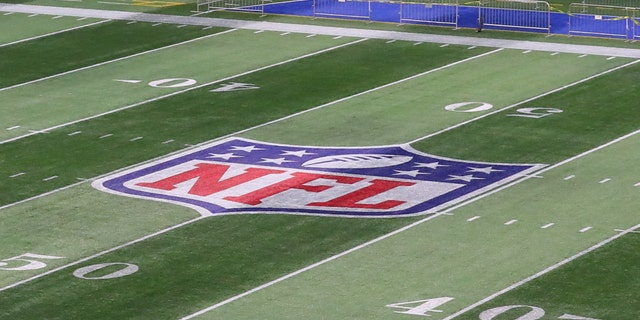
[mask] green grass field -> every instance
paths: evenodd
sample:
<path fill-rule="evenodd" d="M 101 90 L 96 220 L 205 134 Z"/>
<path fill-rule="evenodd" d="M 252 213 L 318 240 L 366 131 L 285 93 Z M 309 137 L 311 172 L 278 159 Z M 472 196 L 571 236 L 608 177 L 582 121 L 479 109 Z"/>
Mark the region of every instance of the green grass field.
<path fill-rule="evenodd" d="M 0 13 L 0 28 L 12 31 L 0 36 L 0 235 L 0 319 L 407 319 L 425 317 L 430 319 L 533 320 L 539 319 L 632 320 L 640 318 L 639 208 L 640 171 L 635 164 L 640 151 L 639 60 L 617 56 L 518 49 L 310 34 L 299 24 L 290 32 L 87 19 Z M 231 206 L 221 212 L 195 211 L 194 207 L 104 192 L 105 181 L 139 170 L 145 170 L 227 141 L 232 137 L 283 145 L 281 154 L 260 159 L 251 170 L 295 170 L 287 166 L 325 147 L 351 151 L 358 147 L 398 146 L 441 157 L 442 164 L 457 159 L 468 161 L 465 173 L 452 173 L 438 185 L 487 180 L 500 164 L 524 163 L 541 165 L 438 205 L 403 217 L 367 218 L 321 215 L 286 207 L 289 202 L 301 207 L 328 200 L 323 192 L 346 189 L 346 179 L 360 179 L 363 171 L 306 166 L 290 176 L 324 174 L 298 185 L 269 182 L 286 190 L 258 198 L 276 207 L 235 214 Z M 212 188 L 239 180 L 245 173 L 231 169 L 219 177 L 201 176 L 173 183 L 167 192 Z M 358 208 L 373 207 L 395 197 L 417 199 L 429 193 L 373 189 L 362 184 L 362 189 L 376 196 L 343 200 Z M 385 178 L 372 168 L 366 175 L 392 181 L 436 175 L 439 164 L 416 163 L 409 171 L 397 170 Z M 72 2 L 64 6 L 113 9 L 114 4 Z M 261 149 L 231 149 L 226 160 Z M 208 164 L 227 165 L 223 160 L 206 160 Z M 209 159 L 225 159 L 225 155 L 210 153 Z M 144 7 L 127 10 L 157 10 Z"/>

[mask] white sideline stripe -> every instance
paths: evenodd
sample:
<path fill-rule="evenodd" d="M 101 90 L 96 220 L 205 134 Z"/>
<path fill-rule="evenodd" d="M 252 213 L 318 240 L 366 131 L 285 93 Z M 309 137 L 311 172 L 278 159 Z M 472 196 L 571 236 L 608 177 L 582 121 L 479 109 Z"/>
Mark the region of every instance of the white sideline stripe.
<path fill-rule="evenodd" d="M 472 37 L 428 34 L 377 30 L 306 25 L 259 21 L 250 21 L 227 19 L 155 14 L 121 11 L 54 7 L 18 4 L 8 4 L 0 3 L 0 11 L 7 11 L 25 13 L 40 13 L 52 15 L 59 15 L 114 19 L 121 20 L 134 20 L 148 22 L 162 22 L 176 24 L 186 24 L 202 26 L 213 26 L 251 30 L 267 30 L 276 32 L 315 33 L 320 35 L 383 39 L 393 39 L 409 41 L 418 41 L 434 43 L 447 43 L 470 46 L 501 47 L 506 49 L 531 50 L 539 51 L 584 54 L 607 56 L 616 56 L 634 58 L 640 58 L 640 50 L 631 48 L 622 48 L 587 45 L 580 45 L 516 40 L 494 39 Z"/>
<path fill-rule="evenodd" d="M 109 249 L 103 251 L 68 264 L 59 267 L 37 275 L 32 277 L 12 284 L 4 287 L 0 288 L 0 292 L 4 291 L 9 289 L 23 284 L 43 277 L 63 269 L 80 264 L 84 262 L 107 254 L 129 246 L 146 240 L 156 236 L 173 230 L 181 227 L 198 221 L 206 217 L 207 216 L 200 216 L 198 217 L 184 222 L 137 239 Z M 80 183 L 76 183 L 76 185 Z"/>
<path fill-rule="evenodd" d="M 473 203 L 531 178 L 529 175 L 519 180 L 513 181 L 478 196 L 462 202 L 436 214 L 430 216 L 375 239 L 304 268 L 291 273 L 255 288 L 240 294 L 180 319 L 181 320 L 187 320 L 215 309 L 266 288 L 321 265 L 366 247 L 370 245 L 402 232 L 428 221 L 464 206 Z M 454 314 L 442 320 L 451 320 L 456 316 L 476 307 L 476 306 L 492 299 L 499 295 L 538 277 L 543 274 L 550 271 L 615 239 L 635 229 L 640 227 L 640 224 L 604 241 L 599 244 L 576 255 L 562 262 L 544 270 L 531 277 L 527 278 L 508 288 Z M 621 137 L 558 163 L 540 170 L 537 173 L 545 172 L 588 155 L 640 133 L 640 129 Z"/>
<path fill-rule="evenodd" d="M 481 305 L 494 299 L 499 296 L 519 287 L 539 277 L 556 269 L 601 247 L 639 228 L 640 228 L 640 223 L 615 235 L 597 244 L 578 253 L 555 264 L 535 274 L 524 279 L 477 302 L 441 320 L 451 320 Z"/>
<path fill-rule="evenodd" d="M 45 34 L 32 37 L 19 40 L 7 43 L 1 44 L 0 43 L 0 47 L 8 46 L 37 39 L 54 35 L 66 32 L 96 25 L 104 23 L 109 21 L 111 20 L 103 20 L 101 21 L 100 21 L 83 25 L 69 28 Z"/>
<path fill-rule="evenodd" d="M 632 65 L 640 62 L 640 60 L 635 60 L 628 63 L 604 71 L 599 73 L 563 86 L 524 100 L 517 103 L 485 114 L 457 124 L 422 137 L 418 138 L 407 143 L 408 144 L 412 144 L 417 142 L 451 130 L 458 128 L 467 124 L 481 119 L 501 112 L 518 106 L 565 89 L 582 83 L 603 75 L 607 74 Z M 538 174 L 539 172 L 535 173 Z"/>
<path fill-rule="evenodd" d="M 99 114 L 65 123 L 44 129 L 40 131 L 34 131 L 30 133 L 5 140 L 0 141 L 0 145 L 6 143 L 18 140 L 35 134 L 41 132 L 54 130 L 107 115 L 136 107 L 148 103 L 184 93 L 190 91 L 198 89 L 235 78 L 271 68 L 291 62 L 299 60 L 333 50 L 368 40 L 365 37 L 364 39 L 360 39 L 344 44 L 324 49 L 279 62 L 269 65 L 224 78 L 194 86 L 178 91 L 139 102 L 119 108 L 110 110 Z M 230 32 L 238 29 L 231 29 L 214 35 Z M 245 130 L 237 132 L 244 132 Z"/>
<path fill-rule="evenodd" d="M 198 41 L 203 39 L 220 35 L 234 31 L 235 29 L 231 29 L 197 38 L 188 40 L 181 42 L 158 48 L 115 59 L 80 68 L 45 77 L 38 79 L 19 84 L 13 85 L 8 87 L 0 88 L 0 92 L 24 86 L 43 81 L 70 74 L 77 72 L 86 70 L 94 68 L 112 63 L 121 61 L 162 50 L 193 42 Z M 111 20 L 100 21 L 99 23 L 110 21 Z M 1 145 L 4 141 L 0 143 Z"/>

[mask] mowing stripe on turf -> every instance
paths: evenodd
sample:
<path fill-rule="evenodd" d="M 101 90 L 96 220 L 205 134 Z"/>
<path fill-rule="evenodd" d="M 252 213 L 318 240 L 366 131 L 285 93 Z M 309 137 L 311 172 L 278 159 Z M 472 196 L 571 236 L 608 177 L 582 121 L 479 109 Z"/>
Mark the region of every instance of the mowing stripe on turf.
<path fill-rule="evenodd" d="M 279 283 L 310 270 L 374 244 L 395 235 L 403 232 L 440 216 L 449 214 L 455 210 L 520 183 L 534 177 L 534 175 L 526 175 L 521 178 L 453 206 L 387 234 L 318 262 L 247 291 L 182 318 L 179 320 L 187 320 L 206 313 Z M 640 133 L 640 130 L 637 130 L 565 160 L 540 170 L 536 172 L 536 175 L 553 169 L 581 158 L 634 136 Z M 598 246 L 590 248 L 578 254 L 573 256 L 567 260 L 540 272 L 537 277 L 592 251 L 605 244 L 618 238 L 622 235 L 619 234 L 606 240 Z M 509 287 L 507 291 L 501 292 L 495 296 L 506 292 L 535 278 L 526 278 L 521 284 L 519 281 L 517 286 Z M 622 232 L 625 234 L 631 232 L 640 227 L 639 225 Z M 464 310 L 465 312 L 476 306 L 476 305 Z M 492 295 L 491 299 L 496 298 Z M 445 320 L 452 319 L 447 317 Z"/>
<path fill-rule="evenodd" d="M 0 88 L 0 92 L 32 84 L 51 79 L 82 71 L 91 69 L 105 65 L 113 63 L 144 55 L 158 51 L 190 43 L 224 34 L 234 31 L 238 29 L 230 29 L 224 31 L 185 41 L 154 49 L 115 59 L 80 68 L 45 77 L 38 79 L 14 85 L 8 87 Z"/>
<path fill-rule="evenodd" d="M 640 223 L 628 229 L 620 231 L 620 233 L 605 240 L 576 254 L 553 265 L 539 272 L 516 283 L 481 300 L 441 320 L 451 320 L 477 307 L 521 286 L 569 263 L 608 244 L 609 243 L 627 234 L 637 232 L 634 230 L 640 229 Z"/>
<path fill-rule="evenodd" d="M 33 130 L 32 132 L 1 141 L 0 144 L 6 143 L 22 139 L 42 132 L 46 132 L 100 117 L 110 114 L 129 109 L 151 102 L 163 99 L 190 91 L 198 89 L 235 78 L 281 65 L 334 50 L 368 40 L 365 38 L 339 45 L 289 59 L 234 75 L 213 81 L 190 87 L 186 89 L 163 95 L 115 109 L 80 119 L 64 123 L 37 131 Z M 237 29 L 231 29 L 229 30 L 199 38 L 201 39 L 231 32 Z M 1 89 L 0 91 L 10 89 L 17 86 L 21 86 L 35 82 L 35 81 Z M 73 72 L 95 67 L 102 64 L 100 64 L 75 70 Z M 123 58 L 114 60 L 109 62 L 121 60 L 132 57 L 137 55 L 134 55 Z M 37 80 L 38 81 L 45 80 L 52 77 L 48 77 Z M 183 43 L 195 41 L 196 39 L 183 42 Z M 67 72 L 55 76 L 71 73 Z"/>
<path fill-rule="evenodd" d="M 8 46 L 37 39 L 46 37 L 58 34 L 83 28 L 101 24 L 107 22 L 112 21 L 110 20 L 103 20 L 97 22 L 91 23 L 84 25 L 73 27 L 66 29 L 41 35 L 36 36 L 19 40 L 7 43 L 1 44 L 0 43 L 0 47 Z"/>
<path fill-rule="evenodd" d="M 635 64 L 640 62 L 640 60 L 635 60 L 628 63 L 610 69 L 566 85 L 544 93 L 524 100 L 517 103 L 479 116 L 471 119 L 430 134 L 416 139 L 407 143 L 412 144 L 429 138 L 442 133 L 452 130 L 470 123 L 481 119 L 504 111 L 549 95 L 563 90 L 580 84 L 590 80 L 604 75 L 624 68 Z"/>
<path fill-rule="evenodd" d="M 132 245 L 146 240 L 173 230 L 193 223 L 206 217 L 201 216 L 156 232 L 151 234 L 128 242 L 123 244 L 95 254 L 76 261 L 59 267 L 37 275 L 32 277 L 12 284 L 4 287 L 0 288 L 0 292 L 13 288 L 34 280 L 41 278 L 45 276 L 56 272 L 79 264 L 84 262 L 107 254 Z"/>

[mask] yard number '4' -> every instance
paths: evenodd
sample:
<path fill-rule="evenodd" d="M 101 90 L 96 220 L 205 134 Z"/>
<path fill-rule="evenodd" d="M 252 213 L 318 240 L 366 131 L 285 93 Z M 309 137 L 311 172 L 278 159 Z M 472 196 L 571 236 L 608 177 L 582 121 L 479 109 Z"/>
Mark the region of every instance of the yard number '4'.
<path fill-rule="evenodd" d="M 431 316 L 430 312 L 440 313 L 444 311 L 435 309 L 455 298 L 449 297 L 439 297 L 430 299 L 396 303 L 387 305 L 387 307 L 399 309 L 403 311 L 394 311 L 397 313 L 421 316 Z M 484 311 L 479 314 L 479 320 L 493 320 L 497 317 L 515 309 L 521 310 L 524 313 L 519 317 L 512 320 L 539 320 L 545 315 L 545 311 L 539 307 L 527 305 L 510 305 L 493 308 Z M 574 315 L 566 313 L 556 319 L 575 320 L 599 320 L 597 319 Z"/>
<path fill-rule="evenodd" d="M 20 271 L 41 269 L 46 267 L 47 264 L 38 260 L 46 259 L 62 259 L 63 257 L 45 255 L 29 253 L 26 253 L 21 255 L 1 260 L 0 261 L 0 270 L 13 271 Z M 14 260 L 23 265 L 11 267 L 5 267 L 9 265 L 13 265 Z"/>

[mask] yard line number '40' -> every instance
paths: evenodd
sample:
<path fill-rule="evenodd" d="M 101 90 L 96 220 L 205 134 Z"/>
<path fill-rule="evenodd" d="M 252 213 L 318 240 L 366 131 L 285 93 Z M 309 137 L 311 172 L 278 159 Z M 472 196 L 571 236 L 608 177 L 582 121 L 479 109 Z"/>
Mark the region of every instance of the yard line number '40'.
<path fill-rule="evenodd" d="M 73 272 L 73 275 L 78 278 L 90 280 L 103 280 L 123 277 L 135 273 L 139 269 L 137 265 L 128 263 L 115 262 L 113 263 L 106 263 L 90 265 L 77 269 Z M 20 255 L 6 259 L 0 260 L 0 270 L 9 271 L 25 271 L 42 269 L 48 266 L 43 260 L 65 259 L 63 257 L 30 253 L 25 253 Z M 98 276 L 92 276 L 88 274 L 108 268 L 110 269 L 118 269 L 110 273 Z"/>
<path fill-rule="evenodd" d="M 436 309 L 446 303 L 455 299 L 451 297 L 440 297 L 429 299 L 414 301 L 396 303 L 387 305 L 387 307 L 398 309 L 397 313 L 420 316 L 431 316 L 431 313 L 441 313 L 444 311 Z M 517 310 L 521 312 L 521 316 L 512 320 L 540 320 L 545 314 L 545 310 L 537 306 L 523 305 L 508 305 L 487 309 L 479 314 L 479 320 L 493 320 L 502 315 L 512 310 Z M 562 320 L 600 320 L 597 319 L 574 315 L 566 313 L 556 318 Z"/>

